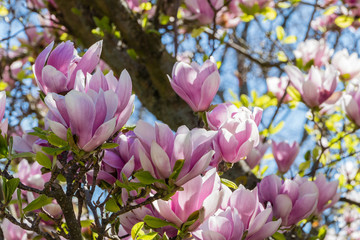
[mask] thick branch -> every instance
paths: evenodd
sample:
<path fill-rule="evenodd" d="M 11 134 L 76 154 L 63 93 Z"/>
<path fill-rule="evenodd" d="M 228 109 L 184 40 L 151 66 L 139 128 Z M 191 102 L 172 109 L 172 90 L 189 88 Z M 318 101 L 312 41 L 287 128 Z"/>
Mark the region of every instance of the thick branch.
<path fill-rule="evenodd" d="M 96 35 L 92 34 L 91 30 L 96 28 L 93 19 L 95 16 L 101 19 L 104 16 L 108 16 L 110 20 L 121 33 L 121 41 L 109 33 L 105 33 L 103 39 L 103 50 L 102 57 L 118 76 L 125 67 L 129 72 L 132 78 L 134 90 L 143 105 L 159 119 L 169 124 L 171 128 L 175 129 L 180 125 L 185 124 L 191 127 L 196 126 L 196 120 L 187 104 L 178 97 L 172 89 L 167 78 L 167 74 L 170 74 L 175 60 L 165 49 L 158 34 L 144 31 L 138 23 L 138 19 L 134 16 L 123 1 L 108 0 L 102 1 L 78 1 L 56 0 L 58 7 L 54 13 L 62 24 L 66 26 L 70 34 L 81 41 L 86 48 L 101 38 Z M 126 51 L 133 48 L 137 55 L 136 59 L 131 58 Z M 81 15 L 74 14 L 73 9 L 78 9 L 81 13 Z"/>

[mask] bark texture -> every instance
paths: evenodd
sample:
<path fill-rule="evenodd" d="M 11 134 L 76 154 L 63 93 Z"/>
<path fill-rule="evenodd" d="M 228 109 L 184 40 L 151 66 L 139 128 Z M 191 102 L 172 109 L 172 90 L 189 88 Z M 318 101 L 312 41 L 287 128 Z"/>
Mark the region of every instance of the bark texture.
<path fill-rule="evenodd" d="M 56 0 L 58 8 L 52 11 L 63 25 L 68 29 L 70 35 L 74 36 L 85 47 L 89 47 L 98 40 L 103 39 L 103 48 L 102 57 L 105 61 L 113 70 L 118 76 L 124 68 L 129 72 L 133 82 L 133 89 L 144 106 L 160 120 L 166 123 L 174 130 L 179 126 L 185 124 L 190 127 L 196 127 L 197 120 L 192 111 L 183 100 L 179 98 L 170 86 L 167 75 L 171 73 L 175 60 L 166 50 L 161 41 L 160 35 L 152 31 L 146 31 L 139 25 L 137 17 L 129 10 L 125 1 L 121 0 L 82 0 L 76 1 L 60 0 Z M 116 30 L 120 31 L 120 39 L 115 37 L 114 34 L 104 31 L 104 38 L 94 34 L 91 31 L 97 27 L 94 21 L 94 16 L 100 19 L 104 16 L 107 16 L 112 24 L 116 26 Z M 136 53 L 136 57 L 128 55 L 129 48 Z"/>

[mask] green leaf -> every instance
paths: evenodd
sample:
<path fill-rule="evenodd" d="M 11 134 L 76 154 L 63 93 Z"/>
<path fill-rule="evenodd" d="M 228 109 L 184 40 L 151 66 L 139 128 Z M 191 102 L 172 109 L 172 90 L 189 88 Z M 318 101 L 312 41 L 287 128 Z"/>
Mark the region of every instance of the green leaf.
<path fill-rule="evenodd" d="M 293 100 L 297 101 L 301 101 L 301 95 L 298 90 L 294 87 L 292 86 L 288 86 L 286 90 L 286 92 L 290 95 Z"/>
<path fill-rule="evenodd" d="M 297 37 L 294 35 L 289 35 L 291 36 L 287 36 L 283 41 L 283 43 L 287 44 L 291 44 L 296 42 L 297 41 Z"/>
<path fill-rule="evenodd" d="M 199 37 L 201 33 L 204 32 L 205 28 L 196 28 L 198 29 L 193 29 L 191 33 L 191 37 L 194 38 L 198 37 L 198 35 Z"/>
<path fill-rule="evenodd" d="M 139 236 L 138 239 L 141 240 L 151 240 L 155 238 L 158 234 L 157 232 L 152 232 L 148 233 L 144 235 Z"/>
<path fill-rule="evenodd" d="M 81 223 L 81 227 L 86 228 L 86 227 L 90 227 L 91 225 L 94 221 L 95 220 L 86 219 L 88 220 L 83 220 L 79 223 Z"/>
<path fill-rule="evenodd" d="M 105 143 L 101 145 L 101 149 L 110 149 L 115 148 L 119 146 L 119 144 L 115 143 Z"/>
<path fill-rule="evenodd" d="M 20 215 L 21 216 L 23 216 L 22 201 L 21 194 L 21 190 L 19 189 L 17 189 L 17 194 L 18 204 Z"/>
<path fill-rule="evenodd" d="M 276 33 L 277 39 L 281 41 L 281 39 L 282 41 L 285 35 L 285 31 L 282 26 L 277 26 L 276 29 Z"/>
<path fill-rule="evenodd" d="M 174 168 L 173 166 L 173 171 L 170 176 L 169 179 L 171 179 L 176 180 L 178 177 L 182 169 L 184 164 L 184 160 L 177 160 L 175 163 Z"/>
<path fill-rule="evenodd" d="M 276 240 L 286 240 L 285 236 L 281 233 L 277 232 L 273 234 L 272 237 L 273 238 Z"/>
<path fill-rule="evenodd" d="M 159 16 L 159 21 L 161 25 L 165 25 L 168 24 L 169 20 L 170 20 L 170 16 L 162 14 Z"/>
<path fill-rule="evenodd" d="M 12 198 L 12 196 L 18 186 L 20 181 L 19 178 L 13 178 L 9 180 L 3 178 L 4 184 L 3 182 L 4 187 L 4 191 L 6 203 L 10 202 Z"/>
<path fill-rule="evenodd" d="M 228 187 L 230 188 L 237 189 L 238 187 L 235 183 L 227 179 L 223 178 L 221 178 L 221 183 L 222 183 Z"/>
<path fill-rule="evenodd" d="M 332 6 L 328 8 L 323 12 L 323 16 L 324 15 L 328 16 L 334 13 L 338 8 L 338 6 Z"/>
<path fill-rule="evenodd" d="M 354 17 L 350 16 L 342 15 L 343 16 L 338 16 L 335 20 L 335 24 L 341 28 L 347 28 L 347 27 L 351 26 L 354 21 Z"/>
<path fill-rule="evenodd" d="M 132 239 L 134 239 L 135 240 L 136 238 L 139 234 L 143 234 L 142 229 L 144 226 L 144 222 L 140 222 L 136 224 L 132 227 L 131 234 Z"/>
<path fill-rule="evenodd" d="M 49 169 L 52 169 L 52 163 L 50 159 L 43 153 L 41 152 L 37 152 L 35 158 L 38 163 L 42 166 Z"/>
<path fill-rule="evenodd" d="M 154 178 L 151 174 L 150 172 L 146 171 L 140 171 L 138 172 L 137 172 L 133 175 L 142 183 L 148 185 L 152 184 L 156 182 L 159 182 L 159 179 Z"/>
<path fill-rule="evenodd" d="M 283 127 L 284 125 L 284 121 L 280 121 L 282 122 L 279 122 L 274 128 L 273 125 L 270 126 L 269 131 L 270 134 L 275 134 L 280 131 Z"/>
<path fill-rule="evenodd" d="M 143 219 L 146 224 L 147 225 L 152 228 L 154 228 L 154 229 L 163 227 L 168 226 L 172 226 L 176 228 L 179 228 L 174 224 L 161 219 L 148 215 L 146 215 L 144 219 Z"/>
<path fill-rule="evenodd" d="M 287 56 L 286 55 L 283 51 L 279 51 L 277 54 L 278 60 L 282 62 L 287 62 L 288 60 Z"/>
<path fill-rule="evenodd" d="M 146 184 L 134 182 L 129 182 L 125 183 L 121 182 L 118 180 L 117 179 L 116 184 L 117 186 L 123 188 L 124 188 L 129 191 L 136 190 L 134 191 L 138 191 L 139 188 L 142 188 L 146 186 Z"/>
<path fill-rule="evenodd" d="M 182 232 L 186 232 L 190 226 L 194 224 L 200 217 L 201 215 L 203 218 L 204 214 L 204 207 L 203 207 L 198 210 L 193 212 L 188 218 L 185 223 L 182 224 L 181 229 Z"/>
<path fill-rule="evenodd" d="M 48 142 L 54 146 L 59 147 L 67 146 L 68 144 L 68 142 L 64 140 L 52 133 L 50 134 L 49 134 L 47 138 Z"/>
<path fill-rule="evenodd" d="M 277 15 L 277 14 L 276 10 L 270 7 L 268 7 L 264 8 L 261 12 L 265 17 L 267 19 L 272 20 L 276 19 Z"/>
<path fill-rule="evenodd" d="M 69 148 L 67 145 L 66 147 L 56 148 L 46 147 L 42 147 L 42 150 L 46 153 L 53 156 L 57 156 L 63 152 L 69 150 Z"/>
<path fill-rule="evenodd" d="M 20 153 L 14 154 L 13 153 L 12 158 L 30 158 L 34 157 L 35 154 L 30 152 L 22 152 L 24 153 Z"/>
<path fill-rule="evenodd" d="M 304 171 L 310 167 L 310 161 L 306 161 L 304 162 L 299 165 L 299 171 Z"/>
<path fill-rule="evenodd" d="M 129 49 L 128 48 L 127 53 L 132 59 L 136 60 L 137 58 L 137 54 L 134 49 Z"/>
<path fill-rule="evenodd" d="M 286 2 L 281 2 L 277 3 L 277 6 L 281 8 L 285 8 L 283 9 L 291 7 L 291 4 Z"/>
<path fill-rule="evenodd" d="M 119 205 L 118 207 L 117 202 L 114 198 L 110 198 L 106 203 L 105 208 L 107 211 L 112 212 L 116 212 L 120 210 Z"/>
<path fill-rule="evenodd" d="M 40 195 L 39 197 L 30 203 L 23 209 L 25 213 L 26 212 L 27 212 L 39 209 L 44 206 L 50 204 L 52 202 L 52 198 L 50 198 L 44 195 Z"/>

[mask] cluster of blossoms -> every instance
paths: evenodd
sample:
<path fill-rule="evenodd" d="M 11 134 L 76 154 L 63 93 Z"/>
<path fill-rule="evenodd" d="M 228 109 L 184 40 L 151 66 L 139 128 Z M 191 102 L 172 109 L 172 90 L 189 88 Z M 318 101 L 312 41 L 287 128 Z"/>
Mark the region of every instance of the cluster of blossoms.
<path fill-rule="evenodd" d="M 178 95 L 185 100 L 195 112 L 200 112 L 206 120 L 209 130 L 202 128 L 189 129 L 185 126 L 180 126 L 175 133 L 165 124 L 156 122 L 155 126 L 140 120 L 133 130 L 126 129 L 121 131 L 132 113 L 134 100 L 130 75 L 124 70 L 117 81 L 112 72 L 105 75 L 96 67 L 99 61 L 101 50 L 101 42 L 94 44 L 82 57 L 78 56 L 71 41 L 60 44 L 53 50 L 53 42 L 38 56 L 33 68 L 38 86 L 45 95 L 44 101 L 49 109 L 46 119 L 47 127 L 60 138 L 67 141 L 70 128 L 78 149 L 90 153 L 95 153 L 108 140 L 118 144 L 116 148 L 101 150 L 103 154 L 100 168 L 96 176 L 96 183 L 106 182 L 111 185 L 142 182 L 135 174 L 147 171 L 154 180 L 155 189 L 168 189 L 169 185 L 183 188 L 173 195 L 170 200 L 158 200 L 120 216 L 119 236 L 130 234 L 132 227 L 148 215 L 168 222 L 170 226 L 162 227 L 157 231 L 171 237 L 176 236 L 178 230 L 187 225 L 190 217 L 197 212 L 199 217 L 185 229 L 197 239 L 264 239 L 274 234 L 279 228 L 286 229 L 312 214 L 318 215 L 324 210 L 336 203 L 340 195 L 336 193 L 338 182 L 328 182 L 324 176 L 318 175 L 314 182 L 298 177 L 293 180 L 282 180 L 274 175 L 265 177 L 257 187 L 251 191 L 242 186 L 233 192 L 226 186 L 222 184 L 217 171 L 220 162 L 235 163 L 245 159 L 251 168 L 257 165 L 269 146 L 259 135 L 258 127 L 261 121 L 262 109 L 256 108 L 251 111 L 244 107 L 238 108 L 230 103 L 220 104 L 211 109 L 210 105 L 219 87 L 220 75 L 213 59 L 205 61 L 202 66 L 180 62 L 175 65 L 170 79 L 170 84 Z M 50 178 L 50 173 L 42 174 L 38 163 L 30 164 L 25 159 L 20 163 L 17 175 L 23 184 L 42 190 L 45 184 Z M 281 173 L 288 171 L 299 150 L 298 144 L 277 143 L 273 141 L 272 148 Z M 22 137 L 14 137 L 14 150 L 18 152 L 30 152 L 39 154 L 44 146 L 50 146 L 47 141 L 25 133 Z M 123 205 L 132 205 L 141 204 L 156 193 L 151 191 L 148 196 L 129 201 L 136 196 L 136 190 L 121 191 Z M 54 202 L 46 206 L 45 210 L 54 217 L 63 215 L 61 210 Z M 0 115 L 3 116 L 5 107 L 5 93 L 0 94 Z M 95 171 L 91 170 L 86 174 L 88 183 L 93 184 Z M 38 196 L 24 192 L 28 203 Z M 181 168 L 174 177 L 175 170 L 181 161 Z M 70 151 L 66 157 L 71 160 L 75 157 Z M 5 122 L 1 132 L 6 133 Z M 13 225 L 4 220 L 3 225 Z M 44 222 L 44 228 L 52 225 Z M 26 230 L 21 236 L 28 236 Z M 62 168 L 61 164 L 56 162 L 58 167 Z M 53 156 L 47 156 L 54 161 Z"/>

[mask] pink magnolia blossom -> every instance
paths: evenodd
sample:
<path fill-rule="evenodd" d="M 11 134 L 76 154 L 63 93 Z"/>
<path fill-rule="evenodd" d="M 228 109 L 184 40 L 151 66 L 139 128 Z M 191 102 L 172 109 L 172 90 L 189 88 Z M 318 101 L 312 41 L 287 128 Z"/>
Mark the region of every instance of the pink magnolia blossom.
<path fill-rule="evenodd" d="M 2 224 L 1 222 L 1 227 L 3 230 L 3 232 L 5 240 L 28 240 L 31 235 L 31 233 L 12 223 L 7 219 L 3 219 Z"/>
<path fill-rule="evenodd" d="M 3 121 L 2 121 L 4 117 L 6 104 L 6 93 L 5 91 L 1 91 L 0 94 L 0 125 L 1 135 L 4 136 L 7 134 L 8 126 L 8 119 L 6 119 Z"/>
<path fill-rule="evenodd" d="M 270 77 L 266 79 L 267 87 L 269 92 L 273 93 L 276 97 L 278 101 L 280 101 L 285 93 L 285 91 L 288 85 L 289 79 L 286 75 L 285 77 L 277 78 L 279 77 Z M 287 103 L 292 100 L 291 96 L 289 94 L 285 94 L 287 95 L 284 98 L 283 103 Z"/>
<path fill-rule="evenodd" d="M 239 109 L 235 105 L 228 103 L 220 104 L 214 108 L 211 112 L 207 113 L 207 120 L 210 128 L 219 132 L 216 141 L 216 143 L 223 157 L 224 161 L 233 163 L 239 161 L 247 156 L 251 151 L 253 147 L 258 145 L 259 141 L 259 134 L 257 126 L 261 122 L 262 110 L 259 108 L 255 108 L 253 113 L 248 109 L 243 107 Z"/>
<path fill-rule="evenodd" d="M 318 174 L 316 177 L 315 183 L 318 188 L 319 192 L 319 198 L 316 210 L 316 214 L 320 214 L 321 213 L 326 209 L 332 207 L 340 198 L 341 192 L 337 193 L 337 191 L 339 183 L 337 180 L 328 182 L 326 178 L 323 174 Z"/>
<path fill-rule="evenodd" d="M 52 173 L 48 173 L 42 174 L 41 171 L 42 166 L 35 162 L 30 165 L 27 160 L 24 159 L 19 163 L 18 168 L 18 172 L 16 176 L 19 178 L 22 183 L 28 186 L 42 190 L 44 188 L 44 184 L 50 180 L 51 174 Z"/>
<path fill-rule="evenodd" d="M 224 5 L 224 1 L 222 0 L 210 0 L 210 5 L 208 1 L 198 0 L 185 0 L 185 3 L 189 12 L 186 17 L 188 19 L 197 19 L 200 23 L 205 25 L 208 24 L 212 23 L 214 18 L 214 14 L 215 14 L 213 9 L 220 10 L 220 8 Z"/>
<path fill-rule="evenodd" d="M 169 77 L 170 82 L 173 89 L 183 100 L 187 102 L 190 107 L 196 112 L 202 111 L 206 111 L 209 107 L 219 87 L 220 81 L 220 76 L 218 71 L 217 66 L 213 58 L 210 58 L 210 60 L 205 61 L 205 63 L 201 66 L 194 62 L 190 65 L 183 62 L 178 62 L 174 65 L 172 73 L 172 78 Z"/>
<path fill-rule="evenodd" d="M 260 8 L 261 9 L 267 6 L 272 6 L 274 5 L 274 1 L 272 0 L 238 0 L 240 5 L 241 4 L 244 5 L 248 7 L 253 7 L 256 3 Z"/>
<path fill-rule="evenodd" d="M 281 218 L 275 221 L 271 221 L 272 213 L 272 209 L 268 208 L 264 209 L 263 205 L 259 201 L 257 187 L 252 191 L 246 189 L 241 185 L 238 189 L 231 193 L 227 200 L 227 208 L 219 210 L 199 227 L 199 230 L 194 233 L 196 239 L 208 240 L 211 239 L 233 240 L 242 239 L 242 235 L 247 231 L 246 240 L 264 239 L 274 234 L 278 229 L 281 223 Z"/>
<path fill-rule="evenodd" d="M 313 214 L 318 204 L 319 191 L 315 183 L 299 177 L 297 177 L 293 180 L 287 179 L 283 182 L 277 175 L 271 175 L 266 177 L 258 184 L 259 194 L 259 199 L 263 204 L 270 203 L 273 207 L 274 217 L 282 219 L 282 226 L 289 227 L 306 218 Z"/>
<path fill-rule="evenodd" d="M 199 219 L 189 227 L 189 231 L 193 231 L 198 228 L 199 225 L 217 211 L 222 201 L 223 193 L 221 189 L 221 184 L 220 179 L 216 172 L 215 168 L 211 169 L 202 177 L 199 175 L 186 183 L 182 186 L 184 190 L 176 192 L 169 201 L 159 200 L 154 202 L 153 204 L 158 213 L 168 221 L 173 223 L 179 227 L 186 222 L 189 216 L 194 212 L 199 210 L 200 214 Z"/>
<path fill-rule="evenodd" d="M 338 74 L 336 69 L 332 66 L 328 65 L 325 70 L 320 69 L 316 67 L 311 67 L 309 74 L 305 77 L 301 71 L 297 67 L 291 66 L 286 66 L 285 70 L 288 75 L 293 86 L 298 90 L 301 95 L 303 100 L 308 107 L 312 108 L 318 106 L 327 100 L 334 92 L 337 86 Z"/>
<path fill-rule="evenodd" d="M 353 54 L 349 55 L 347 49 L 343 49 L 335 54 L 332 59 L 331 63 L 340 73 L 340 78 L 344 80 L 350 80 L 356 77 L 360 74 L 360 60 L 358 57 L 357 53 L 351 53 Z"/>
<path fill-rule="evenodd" d="M 354 89 L 344 94 L 343 99 L 345 110 L 346 113 L 350 120 L 354 122 L 357 126 L 360 126 L 360 90 L 356 89 Z"/>
<path fill-rule="evenodd" d="M 330 30 L 334 28 L 336 29 L 339 27 L 335 24 L 335 20 L 338 16 L 336 13 L 329 15 L 322 15 L 316 18 L 311 22 L 311 26 L 314 30 L 319 31 L 325 32 L 326 30 Z"/>
<path fill-rule="evenodd" d="M 67 129 L 71 128 L 72 133 L 78 137 L 78 146 L 85 151 L 91 151 L 105 142 L 111 136 L 121 129 L 129 118 L 133 109 L 134 95 L 131 95 L 131 80 L 129 75 L 125 69 L 121 75 L 118 82 L 110 71 L 105 77 L 101 71 L 97 71 L 94 75 L 88 74 L 86 84 L 84 84 L 85 78 L 80 70 L 78 73 L 76 89 L 81 91 L 72 90 L 64 96 L 54 93 L 50 93 L 45 97 L 45 102 L 49 109 L 47 120 L 52 131 L 57 135 L 63 139 L 67 139 Z"/>
<path fill-rule="evenodd" d="M 286 173 L 288 171 L 295 160 L 299 152 L 300 148 L 298 143 L 297 142 L 293 142 L 292 144 L 285 142 L 276 143 L 275 141 L 272 141 L 272 151 L 280 172 L 282 173 Z"/>
<path fill-rule="evenodd" d="M 294 54 L 296 58 L 297 59 L 301 59 L 304 67 L 308 62 L 312 60 L 314 61 L 313 65 L 320 67 L 328 63 L 329 59 L 333 53 L 333 50 L 328 47 L 324 39 L 318 40 L 320 41 L 313 39 L 309 39 L 304 42 L 301 42 L 298 46 L 296 50 L 294 50 Z"/>
<path fill-rule="evenodd" d="M 216 135 L 216 131 L 207 131 L 204 129 L 193 129 L 191 131 L 184 126 L 180 127 L 175 135 L 167 125 L 160 123 L 155 123 L 155 128 L 145 122 L 140 120 L 134 130 L 135 134 L 139 139 L 143 147 L 139 149 L 140 162 L 143 169 L 150 172 L 155 178 L 162 179 L 167 179 L 171 174 L 176 161 L 179 160 L 184 160 L 184 164 L 175 184 L 181 186 L 188 181 L 202 173 L 209 165 L 214 153 L 212 146 L 213 139 Z"/>
<path fill-rule="evenodd" d="M 94 70 L 99 61 L 102 47 L 102 41 L 100 41 L 91 46 L 85 54 L 81 57 L 78 56 L 72 42 L 68 41 L 60 44 L 52 51 L 54 43 L 53 42 L 42 51 L 37 58 L 33 67 L 33 71 L 35 75 L 35 79 L 40 89 L 46 94 L 51 92 L 60 93 L 68 92 L 74 88 L 76 76 L 78 71 L 81 70 L 83 74 L 90 73 Z"/>
<path fill-rule="evenodd" d="M 113 149 L 105 150 L 101 165 L 101 169 L 97 177 L 97 181 L 103 180 L 111 184 L 115 183 L 116 179 L 122 181 L 122 174 L 129 178 L 135 170 L 139 170 L 141 167 L 139 153 L 140 143 L 133 131 L 129 131 L 124 134 L 120 134 L 114 139 L 114 143 L 120 144 L 119 146 Z M 92 173 L 90 170 L 90 179 L 88 175 L 88 181 L 92 184 Z"/>
<path fill-rule="evenodd" d="M 249 167 L 252 169 L 259 164 L 265 153 L 270 145 L 270 144 L 266 142 L 264 143 L 261 141 L 259 141 L 259 145 L 253 148 L 250 153 L 245 160 Z"/>

